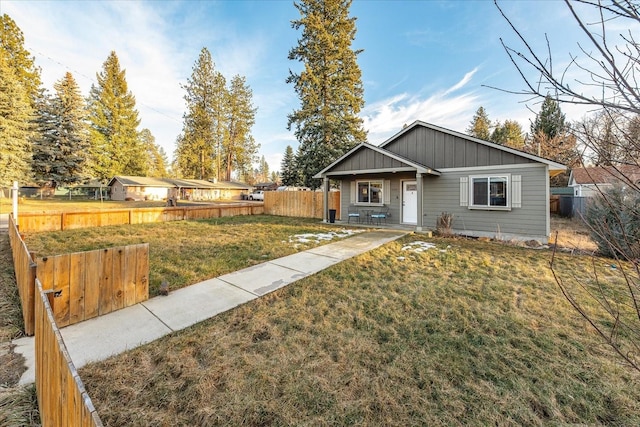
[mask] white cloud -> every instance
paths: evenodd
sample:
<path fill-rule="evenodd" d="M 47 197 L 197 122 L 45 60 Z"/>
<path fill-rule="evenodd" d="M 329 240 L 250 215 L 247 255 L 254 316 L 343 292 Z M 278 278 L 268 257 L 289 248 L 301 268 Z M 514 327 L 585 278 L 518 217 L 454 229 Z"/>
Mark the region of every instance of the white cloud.
<path fill-rule="evenodd" d="M 450 88 L 446 90 L 443 94 L 443 96 L 445 96 L 462 88 L 473 78 L 474 74 L 479 70 L 478 66 L 471 71 L 465 74 L 465 75 L 460 81 Z"/>
<path fill-rule="evenodd" d="M 368 130 L 368 141 L 374 145 L 378 145 L 394 134 L 401 130 L 403 125 L 419 120 L 460 131 L 463 131 L 479 104 L 479 96 L 473 91 L 468 91 L 455 96 L 450 96 L 454 92 L 460 90 L 468 84 L 478 69 L 477 67 L 466 74 L 461 80 L 451 87 L 426 96 L 419 95 L 411 95 L 404 93 L 395 95 L 391 97 L 371 104 L 364 108 L 362 115 L 365 129 Z"/>

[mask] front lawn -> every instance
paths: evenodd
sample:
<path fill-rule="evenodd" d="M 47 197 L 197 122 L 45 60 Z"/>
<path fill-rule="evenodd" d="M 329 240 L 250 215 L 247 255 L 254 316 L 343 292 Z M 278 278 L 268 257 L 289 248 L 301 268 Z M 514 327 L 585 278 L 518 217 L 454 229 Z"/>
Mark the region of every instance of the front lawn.
<path fill-rule="evenodd" d="M 82 368 L 80 374 L 105 425 L 170 425 L 174 426 L 215 425 L 558 425 L 575 424 L 640 425 L 640 379 L 637 373 L 623 366 L 561 295 L 548 268 L 551 252 L 461 239 L 428 239 L 435 247 L 428 248 L 422 235 L 410 235 L 197 325 L 111 359 Z M 590 257 L 558 253 L 557 262 L 562 274 L 584 276 L 593 268 Z M 596 269 L 609 287 L 620 285 L 619 269 L 613 270 L 607 260 L 595 260 Z M 254 228 L 284 227 L 291 219 L 277 225 L 256 223 Z M 209 245 L 216 246 L 216 236 L 211 236 Z M 182 233 L 175 246 L 187 240 Z M 598 307 L 589 307 L 597 315 Z"/>
<path fill-rule="evenodd" d="M 302 219 L 259 215 L 216 218 L 197 221 L 180 221 L 135 225 L 126 225 L 26 234 L 25 239 L 27 247 L 39 257 L 118 246 L 149 242 L 150 246 L 150 296 L 157 296 L 161 281 L 166 280 L 173 290 L 280 257 L 317 245 L 313 242 L 300 242 L 292 238 L 295 234 L 340 231 L 335 227 L 323 224 L 316 219 Z"/>

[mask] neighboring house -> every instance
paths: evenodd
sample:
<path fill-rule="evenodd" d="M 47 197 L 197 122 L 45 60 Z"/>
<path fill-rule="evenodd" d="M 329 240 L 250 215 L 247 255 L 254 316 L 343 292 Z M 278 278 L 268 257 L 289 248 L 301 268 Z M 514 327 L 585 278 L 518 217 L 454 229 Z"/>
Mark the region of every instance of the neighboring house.
<path fill-rule="evenodd" d="M 219 191 L 220 199 L 229 200 L 241 200 L 251 191 L 251 186 L 245 183 L 240 183 L 231 181 L 215 182 L 214 185 Z"/>
<path fill-rule="evenodd" d="M 549 178 L 566 170 L 564 165 L 511 148 L 482 140 L 417 120 L 380 145 L 360 144 L 314 176 L 324 179 L 323 188 L 328 192 L 329 180 L 338 180 L 341 185 L 341 213 L 359 209 L 366 217 L 367 211 L 388 211 L 387 224 L 409 225 L 418 231 L 435 228 L 439 217 L 444 213 L 453 215 L 452 232 L 469 236 L 524 240 L 535 239 L 547 243 L 550 233 L 549 194 Z M 324 206 L 325 221 L 328 217 L 328 206 Z"/>
<path fill-rule="evenodd" d="M 308 187 L 290 186 L 280 186 L 278 187 L 277 187 L 276 191 L 310 191 L 312 190 Z"/>
<path fill-rule="evenodd" d="M 278 189 L 278 184 L 273 182 L 266 182 L 262 183 L 257 183 L 252 186 L 256 190 L 270 191 L 274 191 Z"/>
<path fill-rule="evenodd" d="M 243 195 L 248 194 L 251 186 L 243 183 L 231 182 L 212 182 L 201 180 L 179 179 L 171 179 L 178 189 L 178 198 L 187 200 L 202 201 L 227 200 L 241 200 Z"/>
<path fill-rule="evenodd" d="M 116 176 L 107 184 L 110 188 L 110 198 L 117 201 L 130 200 L 138 201 L 147 200 L 160 200 L 167 199 L 170 189 L 175 186 L 166 179 L 162 178 L 143 177 L 133 176 Z"/>
<path fill-rule="evenodd" d="M 617 183 L 633 182 L 640 185 L 640 167 L 633 165 L 622 165 L 624 166 L 612 167 L 613 166 L 601 167 L 574 168 L 570 174 L 568 186 L 572 188 L 574 197 L 591 197 L 599 192 L 607 190 Z"/>
<path fill-rule="evenodd" d="M 242 194 L 249 191 L 250 185 L 232 182 L 219 182 L 215 183 L 203 180 L 167 178 L 160 178 L 129 176 L 116 176 L 109 183 L 112 200 L 162 200 L 172 197 L 183 200 L 205 201 L 222 200 L 240 200 Z"/>

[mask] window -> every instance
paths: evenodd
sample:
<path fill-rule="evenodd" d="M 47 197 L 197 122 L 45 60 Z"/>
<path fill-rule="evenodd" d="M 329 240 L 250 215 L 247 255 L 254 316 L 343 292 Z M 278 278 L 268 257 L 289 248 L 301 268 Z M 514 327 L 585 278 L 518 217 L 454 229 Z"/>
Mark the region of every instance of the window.
<path fill-rule="evenodd" d="M 485 207 L 508 207 L 508 202 L 507 193 L 508 187 L 508 177 L 504 176 L 493 176 L 489 177 L 472 177 L 472 206 Z"/>
<path fill-rule="evenodd" d="M 356 200 L 358 204 L 370 204 L 379 205 L 383 204 L 383 184 L 382 179 L 378 181 L 357 181 L 357 196 Z"/>
<path fill-rule="evenodd" d="M 516 175 L 506 174 L 502 175 L 464 176 L 460 178 L 460 206 L 466 206 L 471 209 L 505 210 L 509 210 L 522 207 L 522 175 Z"/>

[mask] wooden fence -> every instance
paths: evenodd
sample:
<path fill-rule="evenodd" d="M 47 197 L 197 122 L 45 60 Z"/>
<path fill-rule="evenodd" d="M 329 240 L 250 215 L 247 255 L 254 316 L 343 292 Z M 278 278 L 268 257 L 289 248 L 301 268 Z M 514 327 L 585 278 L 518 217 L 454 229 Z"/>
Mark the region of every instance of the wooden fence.
<path fill-rule="evenodd" d="M 36 391 L 41 421 L 43 426 L 74 426 L 83 427 L 95 426 L 99 427 L 103 425 L 69 355 L 55 320 L 49 297 L 42 288 L 40 281 L 36 279 L 37 295 L 35 302 L 35 319 Z"/>
<path fill-rule="evenodd" d="M 53 231 L 114 225 L 151 223 L 158 222 L 201 219 L 243 215 L 258 215 L 264 213 L 263 204 L 254 204 L 246 203 L 241 204 L 195 206 L 175 207 L 117 209 L 94 210 L 66 212 L 30 213 L 20 213 L 18 220 L 20 231 L 24 233 L 29 232 Z"/>
<path fill-rule="evenodd" d="M 22 307 L 22 311 L 25 330 L 25 334 L 30 336 L 34 334 L 34 315 L 35 293 L 36 264 L 31 255 L 19 232 L 12 215 L 9 215 L 9 228 L 8 230 L 16 280 Z"/>
<path fill-rule="evenodd" d="M 560 196 L 558 195 L 551 195 L 550 198 L 550 213 L 553 214 L 559 214 L 560 212 Z"/>
<path fill-rule="evenodd" d="M 59 328 L 70 325 L 148 300 L 149 254 L 149 243 L 140 244 L 39 258 L 35 261 L 37 265 L 36 274 L 44 290 L 52 290 L 54 295 L 53 313 Z"/>
<path fill-rule="evenodd" d="M 323 192 L 297 191 L 270 191 L 265 193 L 264 208 L 264 213 L 274 215 L 323 219 Z M 340 192 L 329 192 L 329 209 L 336 209 L 336 218 L 340 219 Z"/>
<path fill-rule="evenodd" d="M 35 331 L 34 306 L 36 297 L 35 282 L 37 276 L 45 290 L 52 290 L 55 299 L 54 314 L 58 327 L 63 327 L 148 300 L 149 254 L 149 244 L 147 243 L 39 258 L 34 260 L 18 231 L 12 215 L 9 215 L 9 233 L 17 285 L 19 289 L 26 335 L 33 335 Z"/>

